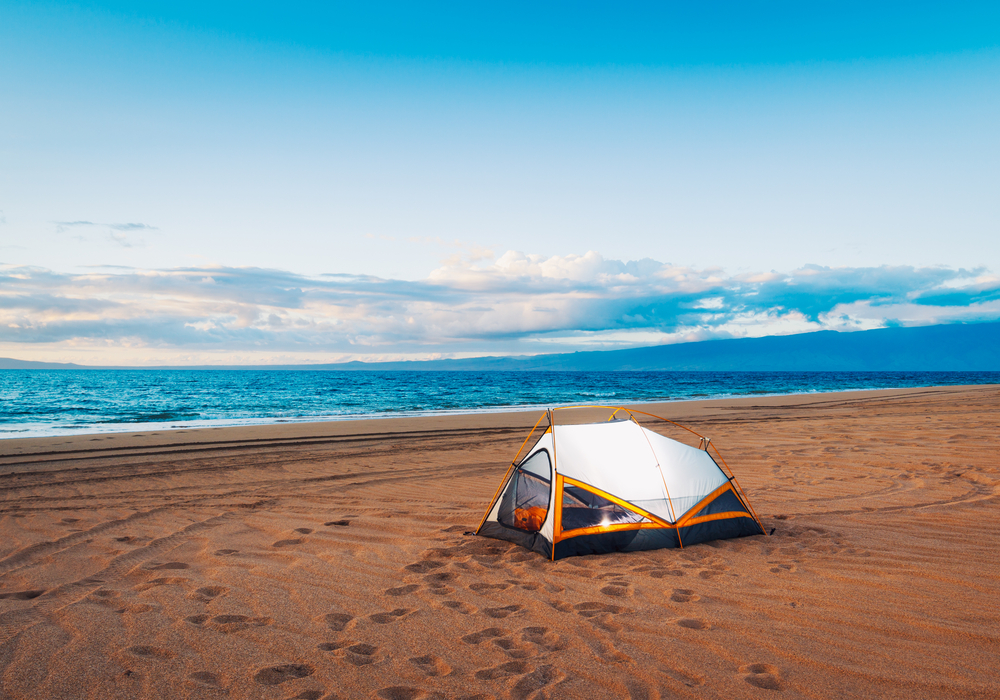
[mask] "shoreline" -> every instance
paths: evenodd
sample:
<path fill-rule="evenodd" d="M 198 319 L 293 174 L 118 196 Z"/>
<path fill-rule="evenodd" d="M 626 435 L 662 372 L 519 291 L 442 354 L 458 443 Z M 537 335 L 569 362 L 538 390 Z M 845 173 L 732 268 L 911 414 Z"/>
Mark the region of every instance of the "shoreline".
<path fill-rule="evenodd" d="M 5 435 L 0 428 L 0 455 L 5 454 L 4 444 L 13 441 L 85 438 L 95 436 L 129 436 L 155 433 L 230 430 L 254 430 L 304 425 L 308 426 L 347 423 L 363 423 L 379 421 L 401 421 L 435 419 L 447 419 L 460 416 L 485 416 L 544 412 L 548 408 L 583 408 L 592 404 L 573 403 L 567 404 L 487 407 L 479 409 L 436 410 L 393 413 L 363 414 L 282 419 L 278 418 L 253 418 L 231 423 L 228 419 L 218 419 L 218 425 L 203 425 L 213 420 L 191 421 L 189 425 L 181 421 L 168 421 L 161 423 L 97 423 L 63 432 L 47 432 L 30 435 Z M 841 395 L 915 391 L 1000 386 L 992 384 L 969 384 L 965 385 L 938 385 L 911 387 L 757 394 L 674 399 L 663 401 L 613 403 L 608 406 L 644 407 L 652 412 L 678 414 L 678 406 L 716 402 L 734 402 L 738 406 L 746 402 L 797 397 L 835 397 Z M 97 426 L 108 429 L 93 430 Z"/>

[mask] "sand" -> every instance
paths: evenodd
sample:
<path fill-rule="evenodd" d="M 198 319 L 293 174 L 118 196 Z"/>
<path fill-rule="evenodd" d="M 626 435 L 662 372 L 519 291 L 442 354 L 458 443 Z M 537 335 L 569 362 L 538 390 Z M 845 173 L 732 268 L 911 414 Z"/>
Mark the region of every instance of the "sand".
<path fill-rule="evenodd" d="M 0 698 L 665 698 L 1000 697 L 1000 508 L 1000 386 L 941 388 L 679 403 L 646 408 L 713 437 L 771 534 L 669 550 L 572 558 L 554 562 L 505 542 L 470 536 L 536 412 L 0 441 Z"/>

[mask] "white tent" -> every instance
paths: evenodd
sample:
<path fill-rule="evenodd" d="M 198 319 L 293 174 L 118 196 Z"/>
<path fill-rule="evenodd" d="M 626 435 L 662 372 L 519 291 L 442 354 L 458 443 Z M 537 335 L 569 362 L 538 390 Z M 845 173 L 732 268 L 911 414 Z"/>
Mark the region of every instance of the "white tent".
<path fill-rule="evenodd" d="M 632 412 L 617 408 L 610 422 L 554 426 L 549 411 L 550 425 L 520 461 L 516 456 L 476 534 L 517 542 L 552 559 L 579 554 L 627 551 L 683 546 L 715 539 L 765 534 L 733 476 L 726 473 L 709 453 L 710 441 L 701 437 L 700 449 L 672 440 L 639 425 Z M 619 411 L 628 415 L 629 419 L 618 419 Z"/>

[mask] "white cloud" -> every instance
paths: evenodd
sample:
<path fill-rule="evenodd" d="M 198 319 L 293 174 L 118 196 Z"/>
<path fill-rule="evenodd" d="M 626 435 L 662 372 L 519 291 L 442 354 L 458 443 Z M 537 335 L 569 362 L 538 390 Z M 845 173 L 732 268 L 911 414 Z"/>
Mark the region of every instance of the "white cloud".
<path fill-rule="evenodd" d="M 989 271 L 899 267 L 853 268 L 810 267 L 788 273 L 771 272 L 730 277 L 715 269 L 696 270 L 647 260 L 627 262 L 605 259 L 598 253 L 547 257 L 510 251 L 495 259 L 470 255 L 450 260 L 423 281 L 413 282 L 347 275 L 312 277 L 258 268 L 195 267 L 164 270 L 105 270 L 73 275 L 26 267 L 0 267 L 0 354 L 28 359 L 62 353 L 77 358 L 79 352 L 112 353 L 120 363 L 167 356 L 191 358 L 307 356 L 329 361 L 359 357 L 417 357 L 550 352 L 599 347 L 608 348 L 730 337 L 754 337 L 827 329 L 842 330 L 1000 319 L 1000 278 Z"/>

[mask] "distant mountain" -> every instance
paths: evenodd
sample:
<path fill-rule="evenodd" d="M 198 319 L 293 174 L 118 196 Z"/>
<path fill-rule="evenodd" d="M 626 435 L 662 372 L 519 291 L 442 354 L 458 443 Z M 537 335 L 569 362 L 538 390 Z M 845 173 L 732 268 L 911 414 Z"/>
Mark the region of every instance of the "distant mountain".
<path fill-rule="evenodd" d="M 717 340 L 619 350 L 526 356 L 373 363 L 353 362 L 332 364 L 206 367 L 163 367 L 159 369 L 233 369 L 357 371 L 487 371 L 491 370 L 610 371 L 650 371 L 655 370 L 702 371 L 1000 371 L 1000 322 L 883 329 L 851 332 L 822 331 L 802 334 L 748 339 Z M 98 369 L 74 364 L 42 363 L 0 358 L 0 369 Z M 123 366 L 104 369 L 128 369 Z"/>
<path fill-rule="evenodd" d="M 56 363 L 29 361 L 7 358 L 0 358 L 0 370 L 7 369 L 88 369 L 87 366 L 70 363 Z"/>

